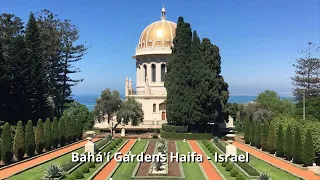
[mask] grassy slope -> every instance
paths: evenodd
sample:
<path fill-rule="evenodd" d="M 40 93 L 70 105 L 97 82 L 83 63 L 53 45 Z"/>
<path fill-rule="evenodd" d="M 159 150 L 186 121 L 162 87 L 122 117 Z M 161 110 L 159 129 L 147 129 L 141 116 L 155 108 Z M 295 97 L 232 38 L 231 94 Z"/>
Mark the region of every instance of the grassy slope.
<path fill-rule="evenodd" d="M 263 173 L 267 173 L 273 179 L 290 180 L 298 180 L 300 179 L 288 173 L 273 166 L 263 161 L 258 159 L 253 156 L 250 156 L 250 161 L 249 163 L 255 167 L 258 170 Z M 238 149 L 238 154 L 245 154 L 244 152 Z M 222 142 L 223 145 L 226 145 L 226 143 Z"/>
<path fill-rule="evenodd" d="M 35 167 L 24 172 L 19 174 L 12 177 L 11 180 L 32 180 L 39 179 L 42 177 L 43 177 L 45 171 L 48 166 L 52 164 L 59 164 L 61 165 L 71 161 L 71 153 L 68 153 L 58 158 L 47 162 L 41 165 Z M 84 148 L 81 148 L 74 152 L 80 153 L 82 153 L 84 152 Z"/>
<path fill-rule="evenodd" d="M 89 173 L 85 173 L 83 174 L 84 178 L 82 179 L 86 179 L 92 175 L 105 161 L 102 161 L 102 162 L 95 164 L 97 165 L 93 168 L 90 168 Z M 118 152 L 118 148 L 122 146 L 126 141 L 126 139 L 123 139 L 123 140 L 115 149 L 111 150 L 111 152 L 110 156 L 114 154 L 116 152 Z M 73 176 L 76 171 L 76 170 L 72 172 L 69 176 Z M 79 167 L 76 169 L 80 169 L 83 165 Z M 106 148 L 109 146 L 105 147 Z"/>
<path fill-rule="evenodd" d="M 116 180 L 118 179 L 122 180 L 131 179 L 131 176 L 135 167 L 136 167 L 137 162 L 136 161 L 134 162 L 126 163 L 122 163 L 119 167 L 114 174 L 112 178 Z M 143 152 L 144 149 L 148 140 L 142 139 L 141 141 L 137 141 L 133 148 L 132 147 L 131 153 L 134 154 L 138 154 L 142 152 Z"/>
<path fill-rule="evenodd" d="M 201 164 L 197 163 L 190 163 L 184 162 L 186 163 L 182 163 L 183 168 L 186 180 L 205 180 L 205 178 L 199 166 Z M 187 142 L 177 141 L 176 142 L 178 147 L 179 153 L 180 154 L 189 154 L 187 153 L 192 151 L 191 150 Z"/>
<path fill-rule="evenodd" d="M 226 168 L 222 166 L 222 163 L 216 163 L 214 160 L 214 155 L 211 154 L 200 140 L 199 142 L 198 142 L 201 147 L 205 152 L 210 157 L 212 162 L 216 165 L 219 170 L 224 176 L 224 177 L 229 180 L 233 180 L 237 179 L 235 177 L 231 177 L 230 172 L 226 171 L 225 169 Z"/>

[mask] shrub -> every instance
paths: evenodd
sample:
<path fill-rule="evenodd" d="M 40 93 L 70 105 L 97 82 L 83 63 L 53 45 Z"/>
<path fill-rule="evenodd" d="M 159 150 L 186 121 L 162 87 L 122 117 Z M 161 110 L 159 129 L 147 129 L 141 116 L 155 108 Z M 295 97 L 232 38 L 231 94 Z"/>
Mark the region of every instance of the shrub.
<path fill-rule="evenodd" d="M 32 123 L 32 122 L 33 121 L 29 120 L 26 126 L 25 141 L 25 148 L 26 152 L 29 157 L 33 156 L 35 152 L 35 134 L 34 129 Z"/>
<path fill-rule="evenodd" d="M 270 178 L 270 176 L 268 174 L 264 173 L 263 173 L 259 176 L 259 180 L 269 180 Z"/>
<path fill-rule="evenodd" d="M 57 178 L 62 176 L 63 169 L 58 165 L 54 164 L 50 165 L 45 171 L 45 177 L 51 179 Z"/>
<path fill-rule="evenodd" d="M 89 167 L 87 165 L 83 165 L 82 170 L 83 173 L 89 173 Z"/>
<path fill-rule="evenodd" d="M 76 126 L 77 131 L 76 129 L 77 133 L 77 135 L 76 135 L 79 140 L 82 139 L 84 126 L 82 122 L 79 120 L 77 120 L 76 124 L 77 128 Z"/>
<path fill-rule="evenodd" d="M 254 121 L 251 122 L 250 131 L 250 142 L 253 147 L 255 145 L 254 142 L 256 128 L 256 124 L 258 124 Z"/>
<path fill-rule="evenodd" d="M 226 167 L 228 163 L 229 162 L 222 162 L 222 167 Z"/>
<path fill-rule="evenodd" d="M 237 165 L 238 165 L 251 176 L 259 176 L 260 173 L 253 167 L 248 163 L 244 162 L 238 162 Z"/>
<path fill-rule="evenodd" d="M 83 178 L 83 172 L 80 170 L 76 170 L 74 173 L 74 177 L 77 179 L 79 179 Z"/>
<path fill-rule="evenodd" d="M 284 154 L 284 141 L 283 126 L 280 124 L 278 128 L 277 136 L 276 147 L 276 155 L 280 157 L 282 157 Z"/>
<path fill-rule="evenodd" d="M 54 117 L 53 120 L 51 128 L 51 134 L 52 142 L 52 146 L 53 148 L 57 148 L 58 145 L 60 140 L 59 137 L 59 133 L 58 129 L 59 131 L 58 126 L 59 126 L 57 117 Z"/>
<path fill-rule="evenodd" d="M 262 149 L 263 150 L 267 150 L 268 133 L 269 128 L 269 124 L 267 120 L 264 121 L 263 129 L 261 137 L 261 144 L 260 142 Z"/>
<path fill-rule="evenodd" d="M 293 135 L 291 126 L 290 124 L 287 128 L 285 137 L 285 141 L 284 152 L 288 160 L 291 160 L 293 155 L 292 149 L 294 148 L 292 148 L 293 144 Z"/>
<path fill-rule="evenodd" d="M 262 129 L 261 129 L 262 127 L 260 122 L 257 122 L 256 125 L 255 135 L 254 139 L 254 143 L 257 147 L 258 148 L 260 149 L 261 147 L 261 133 Z"/>
<path fill-rule="evenodd" d="M 298 125 L 295 129 L 294 139 L 293 150 L 293 159 L 295 163 L 300 163 L 302 159 L 302 142 L 301 138 L 300 129 Z"/>
<path fill-rule="evenodd" d="M 267 143 L 268 149 L 271 154 L 274 154 L 276 145 L 276 136 L 275 127 L 273 122 L 272 120 L 269 126 L 268 137 L 268 141 Z"/>
<path fill-rule="evenodd" d="M 312 137 L 311 132 L 312 131 L 308 130 L 306 136 L 305 141 L 303 145 L 302 161 L 305 167 L 306 166 L 311 166 L 313 164 L 315 157 L 315 153 L 314 148 L 313 141 Z"/>
<path fill-rule="evenodd" d="M 99 149 L 103 146 L 107 144 L 109 141 L 110 140 L 104 139 L 102 140 L 97 144 L 95 148 L 98 149 Z"/>
<path fill-rule="evenodd" d="M 245 132 L 243 133 L 245 133 L 244 137 L 246 145 L 247 144 L 251 143 L 250 142 L 250 127 L 251 127 L 250 123 L 250 119 L 245 119 L 245 125 L 244 129 L 245 127 Z"/>
<path fill-rule="evenodd" d="M 46 151 L 51 150 L 52 141 L 51 132 L 51 123 L 49 118 L 47 118 L 44 125 L 44 149 L 45 147 Z"/>
<path fill-rule="evenodd" d="M 8 122 L 7 121 L 3 127 L 2 137 L 1 150 L 1 155 L 2 155 L 1 159 L 6 163 L 10 163 L 12 160 L 13 156 L 12 141 L 11 130 L 10 126 Z"/>
<path fill-rule="evenodd" d="M 241 174 L 239 174 L 236 176 L 236 180 L 245 180 L 245 176 Z"/>
<path fill-rule="evenodd" d="M 233 169 L 233 165 L 230 163 L 229 162 L 226 166 L 226 171 L 231 171 Z"/>
<path fill-rule="evenodd" d="M 89 162 L 88 165 L 89 168 L 94 168 L 95 167 L 95 163 L 93 162 Z"/>
<path fill-rule="evenodd" d="M 210 133 L 180 133 L 170 132 L 166 132 L 162 130 L 161 131 L 161 137 L 167 139 L 180 139 L 197 140 L 201 140 L 205 139 L 210 140 L 212 138 L 212 134 Z"/>
<path fill-rule="evenodd" d="M 15 156 L 18 160 L 22 160 L 25 154 L 25 138 L 23 125 L 22 121 L 19 121 L 17 124 L 16 133 L 14 138 L 13 147 L 13 152 Z"/>
<path fill-rule="evenodd" d="M 188 129 L 188 127 L 186 126 L 177 126 L 165 124 L 162 124 L 162 130 L 166 132 L 171 132 L 182 133 L 186 133 Z"/>
<path fill-rule="evenodd" d="M 42 119 L 38 119 L 37 126 L 36 130 L 35 137 L 36 150 L 38 154 L 41 154 L 43 152 L 44 144 L 44 129 Z"/>
<path fill-rule="evenodd" d="M 157 134 L 153 134 L 152 137 L 153 139 L 157 139 L 158 137 L 158 135 Z"/>
<path fill-rule="evenodd" d="M 66 131 L 65 133 L 66 129 L 65 122 L 65 117 L 63 116 L 60 118 L 59 127 L 60 146 L 64 146 L 66 143 Z"/>
<path fill-rule="evenodd" d="M 235 168 L 233 168 L 230 172 L 231 177 L 236 177 L 239 173 L 239 171 Z"/>
<path fill-rule="evenodd" d="M 78 162 L 71 162 L 71 161 L 67 163 L 62 165 L 63 166 L 61 166 L 64 171 L 67 172 L 68 171 L 78 164 L 80 163 Z"/>

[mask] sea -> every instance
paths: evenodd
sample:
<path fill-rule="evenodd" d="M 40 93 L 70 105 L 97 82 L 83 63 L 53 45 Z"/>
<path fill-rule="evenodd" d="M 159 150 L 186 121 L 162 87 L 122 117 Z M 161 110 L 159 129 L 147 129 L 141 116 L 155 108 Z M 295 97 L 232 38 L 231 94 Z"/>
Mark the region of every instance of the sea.
<path fill-rule="evenodd" d="M 100 96 L 98 95 L 74 95 L 73 98 L 80 103 L 87 106 L 86 107 L 91 111 L 94 110 L 94 105 L 95 107 L 96 99 Z M 247 103 L 251 101 L 255 101 L 257 97 L 258 96 L 230 96 L 228 102 L 233 103 L 243 104 Z M 293 99 L 290 97 L 280 97 L 283 99 Z M 121 99 L 125 99 L 124 95 L 120 95 Z"/>

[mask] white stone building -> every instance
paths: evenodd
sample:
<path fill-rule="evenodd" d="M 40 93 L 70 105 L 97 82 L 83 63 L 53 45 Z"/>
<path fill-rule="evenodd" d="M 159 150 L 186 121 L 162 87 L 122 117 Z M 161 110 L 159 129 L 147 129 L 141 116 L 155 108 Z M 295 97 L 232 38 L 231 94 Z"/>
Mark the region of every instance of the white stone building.
<path fill-rule="evenodd" d="M 137 101 L 141 103 L 144 113 L 144 122 L 137 127 L 134 127 L 130 125 L 125 126 L 125 128 L 140 128 L 144 129 L 149 128 L 160 128 L 162 123 L 166 123 L 166 107 L 165 102 L 167 94 L 166 89 L 164 86 L 164 78 L 166 71 L 166 67 L 168 58 L 171 54 L 171 48 L 173 45 L 173 40 L 175 36 L 176 23 L 167 20 L 165 8 L 163 6 L 161 14 L 161 19 L 148 25 L 142 32 L 133 58 L 136 60 L 136 89 L 134 90 L 132 86 L 132 80 L 126 77 L 125 90 L 125 95 L 126 99 L 129 97 L 134 97 Z"/>

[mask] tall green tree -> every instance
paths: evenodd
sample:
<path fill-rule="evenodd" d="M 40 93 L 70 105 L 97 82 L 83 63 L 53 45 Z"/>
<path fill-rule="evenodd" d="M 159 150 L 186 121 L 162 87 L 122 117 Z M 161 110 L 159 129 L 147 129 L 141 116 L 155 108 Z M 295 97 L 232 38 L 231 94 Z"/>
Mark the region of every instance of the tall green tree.
<path fill-rule="evenodd" d="M 60 119 L 59 124 L 59 133 L 60 145 L 61 147 L 65 145 L 67 140 L 66 131 L 66 122 L 65 124 L 66 120 L 65 122 L 66 117 L 64 116 L 63 115 Z"/>
<path fill-rule="evenodd" d="M 143 122 L 144 114 L 142 108 L 142 104 L 137 101 L 132 97 L 129 97 L 126 101 L 121 104 L 120 107 L 119 112 L 118 110 L 116 114 L 117 116 L 117 122 L 115 126 L 113 128 L 115 129 L 117 125 L 121 123 L 126 124 L 128 124 L 130 121 L 133 126 L 137 126 L 141 123 Z"/>
<path fill-rule="evenodd" d="M 52 146 L 52 140 L 53 136 L 52 138 L 51 127 L 51 122 L 49 118 L 47 118 L 44 125 L 44 147 L 46 151 L 47 151 L 51 150 Z"/>
<path fill-rule="evenodd" d="M 302 141 L 301 134 L 299 126 L 298 125 L 295 129 L 294 137 L 293 150 L 293 161 L 297 163 L 298 163 L 302 162 Z"/>
<path fill-rule="evenodd" d="M 33 156 L 35 152 L 35 134 L 34 129 L 32 124 L 32 120 L 29 120 L 26 126 L 25 141 L 25 146 L 26 152 L 29 157 Z"/>
<path fill-rule="evenodd" d="M 59 128 L 58 130 L 59 123 L 57 117 L 54 117 L 53 120 L 51 127 L 51 131 L 52 145 L 53 148 L 57 148 L 57 147 L 59 143 Z"/>
<path fill-rule="evenodd" d="M 262 128 L 261 124 L 259 121 L 256 123 L 256 127 L 254 141 L 255 146 L 260 149 L 261 147 L 261 142 Z"/>
<path fill-rule="evenodd" d="M 8 122 L 4 124 L 1 140 L 2 138 L 1 149 L 1 158 L 3 161 L 3 162 L 7 164 L 11 162 L 13 157 L 13 149 L 12 144 L 11 129 L 9 124 Z"/>
<path fill-rule="evenodd" d="M 25 154 L 25 136 L 24 129 L 22 121 L 19 121 L 17 125 L 16 132 L 13 143 L 13 152 L 15 156 L 18 160 L 22 160 Z"/>
<path fill-rule="evenodd" d="M 275 128 L 274 123 L 275 122 L 271 121 L 269 127 L 268 135 L 268 139 L 267 146 L 270 153 L 273 154 L 275 153 L 276 145 L 276 132 Z"/>
<path fill-rule="evenodd" d="M 286 130 L 285 139 L 284 152 L 288 160 L 291 160 L 293 156 L 292 148 L 293 146 L 293 134 L 291 125 L 288 125 L 287 129 Z"/>
<path fill-rule="evenodd" d="M 43 152 L 45 140 L 44 139 L 44 128 L 42 119 L 38 119 L 37 125 L 35 133 L 35 140 L 36 150 L 38 154 L 41 154 Z"/>
<path fill-rule="evenodd" d="M 188 116 L 188 110 L 190 109 L 190 105 L 188 103 L 187 96 L 190 91 L 185 91 L 188 87 L 186 83 L 187 81 L 189 62 L 190 62 L 191 50 L 192 34 L 190 24 L 185 22 L 183 17 L 179 17 L 176 30 L 176 35 L 173 41 L 172 54 L 168 59 L 167 68 L 164 85 L 165 85 L 167 91 L 166 110 L 167 118 L 168 122 L 177 125 L 183 125 L 188 124 L 189 119 Z"/>
<path fill-rule="evenodd" d="M 108 123 L 109 123 L 111 119 L 119 109 L 122 101 L 121 102 L 120 94 L 119 92 L 115 90 L 111 92 L 110 89 L 104 89 L 106 90 L 102 91 L 101 95 L 96 101 L 96 103 L 94 111 L 95 118 L 100 121 L 103 121 L 106 115 L 108 118 Z"/>
<path fill-rule="evenodd" d="M 302 159 L 304 166 L 309 166 L 313 165 L 313 163 L 315 159 L 315 153 L 313 141 L 311 132 L 309 129 L 306 134 L 305 142 L 304 142 L 303 146 Z"/>
<path fill-rule="evenodd" d="M 305 92 L 306 104 L 306 115 L 313 118 L 320 119 L 320 82 L 319 78 L 320 74 L 320 59 L 318 55 L 319 49 L 314 43 L 308 41 L 306 49 L 305 47 L 298 48 L 303 57 L 297 59 L 293 66 L 297 70 L 295 71 L 296 75 L 291 78 L 293 84 L 296 88 L 294 89 L 293 93 L 295 97 L 296 101 L 298 101 L 296 114 L 301 118 L 303 113 L 303 95 Z"/>
<path fill-rule="evenodd" d="M 61 36 L 61 40 L 60 42 L 62 46 L 61 53 L 63 69 L 62 76 L 63 74 L 62 85 L 61 100 L 60 105 L 61 109 L 60 111 L 62 115 L 64 113 L 63 112 L 65 104 L 70 102 L 71 91 L 71 87 L 75 86 L 78 83 L 83 81 L 83 79 L 78 80 L 70 78 L 72 74 L 80 72 L 81 71 L 77 68 L 73 68 L 73 64 L 81 60 L 87 52 L 88 48 L 85 45 L 78 42 L 79 38 L 80 38 L 79 33 L 77 26 L 73 25 L 70 20 L 65 20 L 60 24 Z"/>
<path fill-rule="evenodd" d="M 73 134 L 73 128 L 70 126 L 73 126 L 72 122 L 72 118 L 71 116 L 67 114 L 63 114 L 65 121 L 65 126 L 66 142 L 68 143 L 72 142 Z"/>
<path fill-rule="evenodd" d="M 220 51 L 218 46 L 212 44 L 208 38 L 203 38 L 200 49 L 202 54 L 203 61 L 205 65 L 205 69 L 202 71 L 206 71 L 205 76 L 203 79 L 205 81 L 205 85 L 204 90 L 202 90 L 205 95 L 205 99 L 202 103 L 206 104 L 205 112 L 206 116 L 206 122 L 203 123 L 214 122 L 218 123 L 227 120 L 228 117 L 224 111 L 226 105 L 229 97 L 228 84 L 224 80 L 223 76 L 221 74 L 221 60 Z"/>
<path fill-rule="evenodd" d="M 245 136 L 244 134 L 245 143 L 248 144 L 250 143 L 250 130 L 251 128 L 250 119 L 246 118 L 248 119 L 245 119 Z"/>
<path fill-rule="evenodd" d="M 264 151 L 268 149 L 267 143 L 268 141 L 268 136 L 269 126 L 269 122 L 266 120 L 265 119 L 263 126 L 263 128 L 261 138 L 261 146 L 263 151 L 264 149 Z"/>
<path fill-rule="evenodd" d="M 66 114 L 68 114 L 77 121 L 80 120 L 83 126 L 83 128 L 87 130 L 92 128 L 94 123 L 94 120 L 93 113 L 89 111 L 89 110 L 85 105 L 78 103 L 80 102 L 75 101 L 70 103 L 65 106 L 66 108 L 64 112 Z M 122 100 L 118 101 L 119 102 Z"/>
<path fill-rule="evenodd" d="M 26 33 L 26 44 L 28 51 L 27 57 L 28 62 L 30 62 L 32 70 L 30 75 L 29 75 L 32 79 L 32 87 L 31 91 L 32 99 L 32 106 L 30 107 L 33 111 L 33 119 L 41 118 L 43 119 L 47 117 L 50 112 L 48 102 L 48 92 L 49 86 L 48 82 L 49 82 L 47 74 L 47 67 L 46 62 L 43 56 L 43 51 L 40 38 L 40 32 L 35 18 L 32 12 L 29 17 L 29 20 L 27 24 Z"/>
<path fill-rule="evenodd" d="M 277 131 L 277 135 L 276 148 L 276 155 L 280 157 L 282 157 L 284 154 L 284 137 L 283 128 L 282 124 L 280 124 Z"/>
<path fill-rule="evenodd" d="M 84 127 L 82 122 L 80 122 L 82 121 L 78 119 L 76 122 L 77 132 L 77 139 L 80 140 L 82 139 Z"/>
<path fill-rule="evenodd" d="M 257 124 L 256 121 L 251 121 L 250 134 L 250 141 L 251 145 L 255 145 L 254 138 L 255 138 L 256 124 Z"/>

